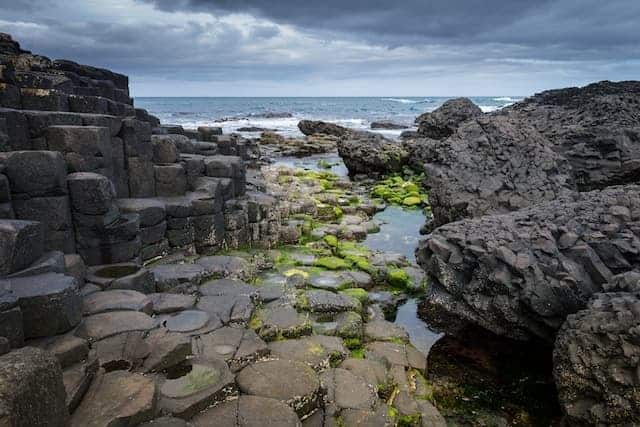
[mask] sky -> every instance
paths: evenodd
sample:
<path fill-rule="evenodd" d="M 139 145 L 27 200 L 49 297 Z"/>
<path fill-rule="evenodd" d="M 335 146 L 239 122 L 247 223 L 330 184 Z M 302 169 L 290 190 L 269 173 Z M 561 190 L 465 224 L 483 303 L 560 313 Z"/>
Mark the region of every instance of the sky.
<path fill-rule="evenodd" d="M 9 32 L 24 48 L 39 54 L 103 67 L 129 75 L 133 96 L 463 96 L 527 95 L 546 89 L 581 85 L 600 80 L 627 80 L 640 78 L 640 0 L 325 0 L 317 2 L 295 0 L 0 0 L 0 32 Z"/>

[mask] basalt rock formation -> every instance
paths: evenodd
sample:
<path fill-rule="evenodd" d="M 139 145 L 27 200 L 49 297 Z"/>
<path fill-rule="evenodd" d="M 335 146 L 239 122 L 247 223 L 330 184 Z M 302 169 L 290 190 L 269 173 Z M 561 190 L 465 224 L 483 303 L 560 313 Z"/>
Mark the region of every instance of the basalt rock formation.
<path fill-rule="evenodd" d="M 331 123 L 320 121 L 303 120 L 298 123 L 298 127 L 301 132 L 305 135 L 310 136 L 308 135 L 321 134 L 330 135 L 338 137 L 342 137 L 352 132 L 350 129 Z"/>
<path fill-rule="evenodd" d="M 415 122 L 418 126 L 418 134 L 423 137 L 434 139 L 443 139 L 448 137 L 453 134 L 460 124 L 468 120 L 482 115 L 482 110 L 467 98 L 456 98 L 447 101 L 441 106 L 432 112 L 425 113 L 416 118 Z"/>
<path fill-rule="evenodd" d="M 554 372 L 561 402 L 565 408 L 569 420 L 572 425 L 602 425 L 606 424 L 629 425 L 640 423 L 640 396 L 637 371 L 640 360 L 639 330 L 640 320 L 640 274 L 636 271 L 613 277 L 604 287 L 603 292 L 596 294 L 585 309 L 569 316 L 558 335 L 554 352 Z"/>

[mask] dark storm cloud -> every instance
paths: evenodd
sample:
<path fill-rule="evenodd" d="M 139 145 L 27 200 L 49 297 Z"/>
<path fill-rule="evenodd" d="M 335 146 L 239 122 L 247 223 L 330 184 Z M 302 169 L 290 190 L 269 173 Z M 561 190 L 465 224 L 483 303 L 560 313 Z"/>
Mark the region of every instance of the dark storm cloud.
<path fill-rule="evenodd" d="M 263 16 L 273 20 L 307 29 L 332 31 L 394 46 L 429 42 L 459 45 L 495 43 L 541 49 L 536 56 L 543 57 L 548 56 L 579 57 L 596 52 L 610 56 L 623 56 L 630 51 L 637 55 L 640 42 L 640 0 L 443 0 L 327 0 L 320 2 L 292 0 L 144 0 L 163 10 L 195 10 L 215 13 L 228 12 L 243 12 Z"/>

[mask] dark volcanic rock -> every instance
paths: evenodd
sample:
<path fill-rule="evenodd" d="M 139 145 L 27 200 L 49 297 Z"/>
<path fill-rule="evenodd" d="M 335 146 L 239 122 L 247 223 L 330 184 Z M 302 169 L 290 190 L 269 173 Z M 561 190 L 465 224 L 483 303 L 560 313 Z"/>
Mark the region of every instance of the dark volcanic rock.
<path fill-rule="evenodd" d="M 430 189 L 430 201 L 436 226 L 467 217 L 475 217 L 491 213 L 502 213 L 519 209 L 538 203 L 552 200 L 572 192 L 572 183 L 569 163 L 549 147 L 547 141 L 534 129 L 520 122 L 504 117 L 493 117 L 485 116 L 464 123 L 452 136 L 445 140 L 421 140 L 404 144 L 412 145 L 414 161 L 417 156 L 424 163 L 425 183 Z"/>
<path fill-rule="evenodd" d="M 572 425 L 635 425 L 640 422 L 640 392 L 638 388 L 637 368 L 640 357 L 640 345 L 638 341 L 640 322 L 640 273 L 632 272 L 612 278 L 611 283 L 604 285 L 607 292 L 596 294 L 585 309 L 569 316 L 558 334 L 554 352 L 554 373 L 561 403 Z"/>
<path fill-rule="evenodd" d="M 68 425 L 68 414 L 65 400 L 66 396 L 61 370 L 56 358 L 39 349 L 31 347 L 26 347 L 13 351 L 0 357 L 0 424 L 4 426 L 45 426 L 60 427 Z"/>
<path fill-rule="evenodd" d="M 482 110 L 467 98 L 456 98 L 447 101 L 441 106 L 432 112 L 424 113 L 416 119 L 416 124 L 419 124 L 418 134 L 427 138 L 440 139 L 446 138 L 453 134 L 460 124 L 468 120 L 482 115 Z"/>
<path fill-rule="evenodd" d="M 322 134 L 331 135 L 339 137 L 345 136 L 351 132 L 351 130 L 341 126 L 331 123 L 319 121 L 303 120 L 298 123 L 298 127 L 301 132 L 305 135 Z"/>
<path fill-rule="evenodd" d="M 551 342 L 566 316 L 585 307 L 591 295 L 600 291 L 613 275 L 639 268 L 640 186 L 623 186 L 586 193 L 579 193 L 505 215 L 495 215 L 461 221 L 440 227 L 421 243 L 417 251 L 418 262 L 430 275 L 429 293 L 422 310 L 431 321 L 439 320 L 451 328 L 457 319 L 477 324 L 497 334 L 518 339 L 539 338 Z"/>
<path fill-rule="evenodd" d="M 409 127 L 408 126 L 401 124 L 395 123 L 388 121 L 375 121 L 371 123 L 370 128 L 373 129 L 378 129 L 397 130 L 406 129 Z"/>
<path fill-rule="evenodd" d="M 640 176 L 640 81 L 614 82 L 603 81 L 580 88 L 567 88 L 543 92 L 505 109 L 495 114 L 506 115 L 529 124 L 538 130 L 550 142 L 549 146 L 569 160 L 576 184 L 580 190 L 587 190 L 625 183 L 637 182 Z"/>
<path fill-rule="evenodd" d="M 409 154 L 400 143 L 388 139 L 378 134 L 367 132 L 351 132 L 340 138 L 337 143 L 338 151 L 351 175 L 358 174 L 383 173 L 399 172 L 408 160 Z"/>

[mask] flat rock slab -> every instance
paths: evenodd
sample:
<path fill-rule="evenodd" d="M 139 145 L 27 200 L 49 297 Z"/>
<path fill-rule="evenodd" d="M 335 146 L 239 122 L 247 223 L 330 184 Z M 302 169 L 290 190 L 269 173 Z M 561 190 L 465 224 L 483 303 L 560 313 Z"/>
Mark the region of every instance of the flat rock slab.
<path fill-rule="evenodd" d="M 335 318 L 336 322 L 336 327 L 335 334 L 343 338 L 361 338 L 363 330 L 363 321 L 362 317 L 359 313 L 347 311 L 349 312 L 340 312 Z"/>
<path fill-rule="evenodd" d="M 407 332 L 404 328 L 386 320 L 374 320 L 366 323 L 364 331 L 366 338 L 371 341 L 398 341 L 409 342 L 409 337 Z"/>
<path fill-rule="evenodd" d="M 156 314 L 164 314 L 171 313 L 192 308 L 195 305 L 196 297 L 192 295 L 165 293 L 155 293 L 147 295 L 151 300 L 153 304 L 153 312 Z"/>
<path fill-rule="evenodd" d="M 183 335 L 185 334 L 171 332 L 163 328 L 157 328 L 148 333 L 145 338 L 145 342 L 149 349 L 149 355 L 145 358 L 142 369 L 146 372 L 160 372 L 184 363 L 193 353 L 190 337 Z"/>
<path fill-rule="evenodd" d="M 347 426 L 386 427 L 394 424 L 393 421 L 388 414 L 388 409 L 386 405 L 379 405 L 373 410 L 345 409 L 340 412 L 340 416 L 343 424 Z M 435 427 L 429 424 L 422 424 L 422 427 Z"/>
<path fill-rule="evenodd" d="M 191 371 L 181 377 L 164 381 L 160 387 L 160 405 L 163 410 L 177 417 L 188 419 L 209 406 L 222 401 L 235 392 L 234 377 L 224 361 L 212 359 L 205 362 L 197 360 L 193 362 Z"/>
<path fill-rule="evenodd" d="M 150 355 L 151 351 L 149 344 L 145 339 L 145 331 L 134 331 L 121 333 L 101 340 L 93 343 L 92 348 L 93 352 L 98 359 L 101 367 L 108 371 L 121 370 L 134 370 L 143 365 L 145 359 Z"/>
<path fill-rule="evenodd" d="M 162 317 L 159 319 L 162 325 L 168 330 L 174 332 L 183 332 L 183 333 L 196 331 L 205 327 L 210 320 L 211 316 L 206 312 L 198 310 L 186 310 Z"/>
<path fill-rule="evenodd" d="M 247 323 L 251 317 L 255 307 L 251 298 L 247 295 L 228 294 L 213 296 L 202 296 L 196 305 L 196 309 L 204 311 L 218 318 L 225 325 L 233 324 L 242 325 Z"/>
<path fill-rule="evenodd" d="M 164 417 L 158 418 L 146 423 L 140 425 L 139 427 L 193 427 L 192 423 L 179 418 L 166 416 Z"/>
<path fill-rule="evenodd" d="M 25 338 L 45 337 L 63 333 L 75 327 L 80 321 L 82 303 L 76 278 L 57 273 L 47 273 L 39 275 L 7 279 L 6 281 L 0 281 L 0 285 L 12 290 L 17 299 L 22 313 Z"/>
<path fill-rule="evenodd" d="M 345 369 L 362 378 L 372 387 L 376 388 L 380 385 L 388 383 L 389 379 L 388 368 L 385 363 L 376 360 L 368 359 L 361 359 L 349 358 L 341 363 L 340 368 Z"/>
<path fill-rule="evenodd" d="M 255 312 L 250 326 L 254 327 L 259 335 L 264 339 L 268 341 L 273 340 L 279 337 L 294 338 L 310 334 L 312 329 L 308 315 L 302 313 L 298 313 L 294 307 L 290 305 L 274 302 L 266 305 Z"/>
<path fill-rule="evenodd" d="M 209 427 L 214 425 L 218 427 L 299 427 L 302 425 L 298 417 L 292 408 L 279 400 L 257 396 L 247 395 L 242 395 L 238 399 L 220 404 L 197 415 L 190 422 L 196 427 Z"/>
<path fill-rule="evenodd" d="M 157 288 L 159 292 L 179 292 L 185 289 L 199 285 L 207 275 L 206 271 L 202 266 L 195 264 L 162 264 L 150 268 L 150 271 L 154 274 Z"/>
<path fill-rule="evenodd" d="M 30 346 L 37 347 L 54 355 L 59 362 L 62 368 L 64 369 L 85 359 L 89 351 L 89 346 L 87 340 L 77 337 L 70 332 L 66 334 L 34 340 L 29 342 Z"/>
<path fill-rule="evenodd" d="M 156 396 L 156 388 L 153 380 L 142 375 L 121 371 L 115 371 L 105 374 L 99 374 L 92 384 L 80 405 L 74 413 L 71 420 L 71 427 L 100 427 L 108 425 L 136 425 L 152 419 L 154 415 Z"/>
<path fill-rule="evenodd" d="M 254 273 L 254 270 L 248 261 L 244 260 L 243 258 L 231 256 L 209 256 L 199 258 L 196 262 L 196 264 L 202 266 L 206 271 L 208 275 L 221 278 L 237 278 L 247 280 L 253 277 Z"/>
<path fill-rule="evenodd" d="M 76 331 L 77 336 L 94 341 L 96 341 L 116 335 L 124 332 L 141 331 L 147 331 L 156 327 L 157 322 L 147 315 L 141 312 L 129 311 L 115 311 L 113 312 L 102 313 L 84 318 L 80 326 Z"/>
<path fill-rule="evenodd" d="M 341 408 L 369 410 L 373 408 L 377 401 L 377 396 L 374 388 L 372 387 L 362 378 L 345 369 L 335 368 L 337 369 L 329 369 L 323 372 L 320 378 L 322 384 L 326 391 L 326 400 Z"/>
<path fill-rule="evenodd" d="M 328 368 L 332 361 L 340 361 L 344 359 L 348 353 L 342 342 L 342 340 L 336 337 L 317 335 L 305 337 L 299 339 L 276 341 L 269 344 L 272 356 L 283 359 L 301 362 L 317 370 Z"/>
<path fill-rule="evenodd" d="M 318 406 L 320 394 L 320 382 L 317 374 L 308 366 L 298 362 L 286 360 L 273 360 L 269 361 L 259 362 L 248 366 L 238 373 L 236 380 L 241 393 L 277 399 L 290 405 L 298 415 L 302 417 L 308 414 Z"/>
<path fill-rule="evenodd" d="M 360 311 L 362 307 L 360 302 L 356 299 L 342 294 L 336 294 L 332 292 L 323 290 L 312 290 L 304 292 L 306 303 L 304 308 L 308 308 L 311 312 L 324 312 Z"/>
<path fill-rule="evenodd" d="M 207 282 L 200 286 L 199 290 L 202 295 L 208 296 L 231 295 L 241 295 L 253 298 L 257 296 L 256 288 L 240 280 L 228 279 L 215 279 Z"/>
<path fill-rule="evenodd" d="M 397 365 L 414 368 L 422 372 L 426 371 L 427 364 L 426 357 L 410 344 L 401 344 L 390 342 L 384 342 L 376 341 L 366 345 L 366 357 L 371 359 L 383 361 L 391 365 Z"/>
<path fill-rule="evenodd" d="M 332 291 L 336 291 L 348 288 L 352 286 L 354 282 L 352 279 L 344 274 L 327 271 L 323 271 L 312 275 L 309 277 L 308 281 L 311 286 L 315 288 L 328 290 Z"/>
<path fill-rule="evenodd" d="M 152 314 L 152 301 L 145 295 L 137 291 L 125 290 L 109 290 L 111 291 L 96 292 L 86 296 L 83 300 L 83 313 L 85 316 L 112 311 L 126 311 L 124 310 L 140 311 L 148 314 Z"/>
<path fill-rule="evenodd" d="M 194 354 L 202 359 L 207 359 L 211 357 L 225 360 L 233 372 L 236 371 L 255 361 L 268 355 L 270 351 L 266 344 L 253 330 L 241 328 L 227 327 L 222 327 L 216 331 L 193 338 L 193 346 Z"/>

